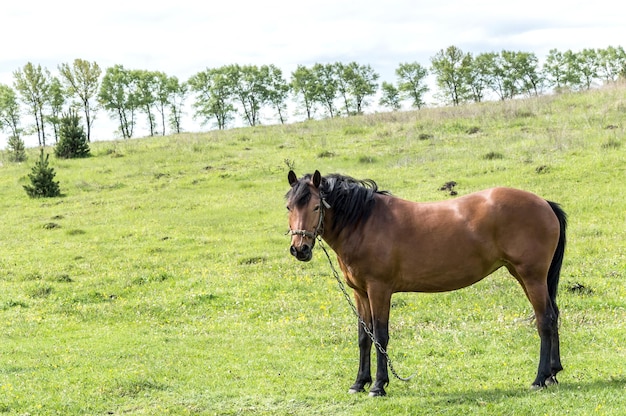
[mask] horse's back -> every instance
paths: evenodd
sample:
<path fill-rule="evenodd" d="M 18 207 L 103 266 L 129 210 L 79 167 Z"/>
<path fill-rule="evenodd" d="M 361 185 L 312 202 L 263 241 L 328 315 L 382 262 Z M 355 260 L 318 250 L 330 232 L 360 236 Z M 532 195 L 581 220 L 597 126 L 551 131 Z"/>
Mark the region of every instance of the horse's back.
<path fill-rule="evenodd" d="M 545 246 L 550 258 L 559 238 L 559 221 L 548 201 L 533 193 L 515 188 L 495 187 L 461 197 L 456 200 L 445 201 L 455 206 L 461 220 L 456 225 L 468 228 L 468 232 L 476 233 L 476 237 L 485 242 L 491 241 L 503 257 L 512 261 L 534 246 Z"/>
<path fill-rule="evenodd" d="M 495 235 L 506 255 L 509 262 L 514 263 L 534 262 L 542 265 L 550 263 L 557 245 L 560 234 L 560 226 L 559 219 L 548 201 L 533 193 L 517 189 L 507 188 L 493 188 L 489 198 L 494 205 L 490 210 L 497 220 L 497 227 Z"/>
<path fill-rule="evenodd" d="M 426 203 L 413 202 L 386 196 L 387 221 L 380 222 L 378 243 L 387 235 L 392 239 L 386 252 L 398 271 L 398 288 L 402 291 L 432 291 L 453 290 L 475 283 L 503 265 L 536 262 L 548 265 L 558 240 L 559 224 L 548 202 L 535 194 L 514 188 L 497 187 L 488 189 L 445 201 Z M 379 243 L 376 250 L 381 250 Z"/>
<path fill-rule="evenodd" d="M 397 205 L 397 210 L 405 212 L 398 217 L 404 220 L 410 215 L 418 227 L 469 227 L 473 229 L 492 227 L 505 230 L 515 227 L 524 227 L 537 222 L 544 226 L 558 225 L 554 213 L 546 200 L 533 193 L 519 189 L 503 187 L 494 187 L 444 201 L 424 203 L 405 201 Z"/>

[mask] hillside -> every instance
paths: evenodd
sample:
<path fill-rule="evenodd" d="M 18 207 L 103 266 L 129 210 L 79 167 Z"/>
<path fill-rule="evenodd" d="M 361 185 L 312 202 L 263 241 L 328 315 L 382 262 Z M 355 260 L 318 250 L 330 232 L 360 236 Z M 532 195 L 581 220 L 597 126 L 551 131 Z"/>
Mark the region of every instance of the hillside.
<path fill-rule="evenodd" d="M 626 226 L 626 194 L 621 188 L 626 175 L 626 84 L 590 92 L 308 122 L 124 141 L 91 143 L 92 158 L 64 161 L 50 157 L 64 196 L 51 199 L 29 199 L 23 189 L 37 152 L 30 148 L 28 162 L 15 165 L 0 155 L 0 286 L 0 413 L 11 414 L 392 414 L 462 414 L 548 414 L 623 414 L 626 410 Z M 336 286 L 323 253 L 317 252 L 312 263 L 302 264 L 289 257 L 284 195 L 287 188 L 287 160 L 300 175 L 318 169 L 324 174 L 336 172 L 375 180 L 381 188 L 403 198 L 424 201 L 452 198 L 441 186 L 452 180 L 459 195 L 495 185 L 520 187 L 562 204 L 571 221 L 559 299 L 564 370 L 560 386 L 532 394 L 527 390 L 535 371 L 539 337 L 527 320 L 531 308 L 518 284 L 503 271 L 464 291 L 433 295 L 400 294 L 393 298 L 390 353 L 402 373 L 418 372 L 416 379 L 406 384 L 392 379 L 388 399 L 374 400 L 345 394 L 357 371 L 356 323 Z"/>

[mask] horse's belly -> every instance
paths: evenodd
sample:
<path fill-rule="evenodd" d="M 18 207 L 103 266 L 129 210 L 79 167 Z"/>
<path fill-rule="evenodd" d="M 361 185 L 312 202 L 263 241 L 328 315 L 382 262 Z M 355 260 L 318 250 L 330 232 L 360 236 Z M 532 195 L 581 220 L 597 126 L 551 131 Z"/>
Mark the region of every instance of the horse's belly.
<path fill-rule="evenodd" d="M 504 263 L 496 262 L 489 264 L 485 264 L 485 262 L 476 260 L 454 265 L 448 264 L 444 267 L 437 268 L 419 267 L 404 271 L 398 280 L 400 284 L 397 291 L 414 292 L 441 292 L 457 290 L 475 284 L 502 266 Z"/>

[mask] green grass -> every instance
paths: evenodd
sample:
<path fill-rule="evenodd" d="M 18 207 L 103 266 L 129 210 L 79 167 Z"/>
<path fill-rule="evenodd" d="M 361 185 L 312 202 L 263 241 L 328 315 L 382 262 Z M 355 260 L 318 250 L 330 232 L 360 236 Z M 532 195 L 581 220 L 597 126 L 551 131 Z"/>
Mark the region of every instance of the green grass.
<path fill-rule="evenodd" d="M 30 149 L 28 162 L 13 165 L 1 154 L 0 179 L 0 414 L 65 415 L 133 414 L 226 415 L 507 414 L 620 415 L 626 413 L 626 262 L 624 214 L 626 87 L 620 86 L 587 93 L 338 119 L 127 141 L 92 143 L 92 157 L 78 160 L 52 160 L 64 197 L 49 199 L 29 199 L 23 189 L 37 150 Z M 515 281 L 502 270 L 468 289 L 444 294 L 399 294 L 393 297 L 390 354 L 401 375 L 418 374 L 409 384 L 392 379 L 386 399 L 346 394 L 357 370 L 356 322 L 335 283 L 324 255 L 317 251 L 313 261 L 303 265 L 289 256 L 284 195 L 288 188 L 286 159 L 301 174 L 318 170 L 377 180 L 380 187 L 404 198 L 428 202 L 451 197 L 439 187 L 452 180 L 459 195 L 496 185 L 519 187 L 561 203 L 570 217 L 569 239 L 559 298 L 564 371 L 558 386 L 532 393 L 528 388 L 536 373 L 539 339 L 529 317 L 532 309 Z"/>

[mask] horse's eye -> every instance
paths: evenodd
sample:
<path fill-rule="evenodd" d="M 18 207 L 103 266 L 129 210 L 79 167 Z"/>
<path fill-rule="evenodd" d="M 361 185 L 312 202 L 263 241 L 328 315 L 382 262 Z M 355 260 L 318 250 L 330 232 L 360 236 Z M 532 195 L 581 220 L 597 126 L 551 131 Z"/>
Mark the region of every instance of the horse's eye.
<path fill-rule="evenodd" d="M 289 206 L 288 206 L 286 206 L 287 211 L 289 211 L 290 213 L 291 209 Z"/>
<path fill-rule="evenodd" d="M 318 206 L 315 206 L 313 210 L 315 211 L 313 212 L 317 212 L 320 208 L 320 205 L 316 205 Z"/>

